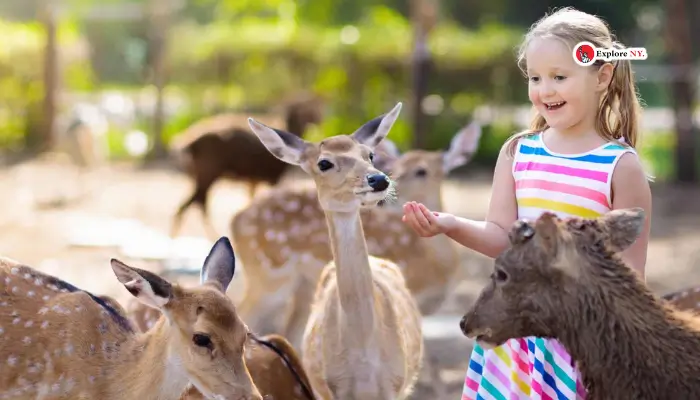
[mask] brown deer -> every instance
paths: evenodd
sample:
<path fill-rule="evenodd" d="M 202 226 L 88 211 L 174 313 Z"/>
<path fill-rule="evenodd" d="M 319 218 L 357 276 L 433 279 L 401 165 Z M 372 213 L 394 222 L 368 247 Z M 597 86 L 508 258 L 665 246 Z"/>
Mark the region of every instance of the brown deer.
<path fill-rule="evenodd" d="M 510 247 L 496 258 L 490 282 L 483 290 L 460 324 L 464 334 L 489 347 L 500 345 L 509 339 L 532 336 L 558 339 L 577 363 L 587 389 L 587 399 L 648 400 L 700 398 L 700 320 L 683 311 L 678 311 L 656 296 L 624 261 L 619 254 L 637 240 L 643 228 L 645 213 L 640 207 L 612 211 L 596 219 L 569 218 L 562 220 L 547 211 L 535 221 L 516 221 L 510 232 Z"/>
<path fill-rule="evenodd" d="M 244 346 L 248 337 L 247 328 L 239 318 L 231 301 L 224 293 L 234 274 L 234 257 L 229 240 L 222 238 L 213 247 L 202 268 L 202 285 L 188 290 L 167 281 L 153 273 L 126 265 L 115 259 L 111 259 L 111 266 L 117 278 L 133 296 L 147 305 L 161 310 L 165 316 L 146 333 L 137 333 L 112 299 L 93 295 L 55 277 L 8 259 L 0 259 L 0 355 L 2 363 L 0 378 L 0 392 L 7 398 L 70 399 L 178 399 L 189 381 L 210 399 L 262 399 L 252 381 L 243 359 Z"/>
<path fill-rule="evenodd" d="M 249 118 L 250 128 L 270 152 L 284 162 L 301 167 L 314 181 L 319 202 L 326 217 L 333 257 L 321 274 L 315 295 L 314 307 L 307 324 L 303 342 L 303 359 L 313 386 L 322 399 L 404 399 L 411 393 L 420 369 L 423 353 L 420 312 L 397 265 L 387 260 L 368 255 L 360 213 L 361 207 L 371 207 L 392 194 L 391 180 L 372 165 L 373 149 L 385 138 L 402 109 L 400 103 L 388 113 L 371 120 L 350 135 L 337 135 L 314 144 L 287 132 L 269 127 Z"/>
<path fill-rule="evenodd" d="M 255 385 L 264 399 L 295 400 L 314 400 L 313 389 L 298 354 L 291 345 L 284 337 L 272 334 L 259 337 L 250 332 L 244 355 L 245 362 Z M 139 331 L 145 332 L 152 328 L 163 315 L 159 310 L 149 307 L 138 301 L 132 301 L 128 305 L 128 316 Z M 191 384 L 179 400 L 198 400 L 207 398 Z M 123 315 L 127 315 L 126 310 Z"/>
<path fill-rule="evenodd" d="M 172 220 L 171 237 L 179 232 L 184 212 L 193 204 L 198 205 L 201 210 L 207 234 L 213 238 L 217 235 L 208 217 L 207 208 L 207 199 L 210 188 L 220 177 L 248 182 L 249 198 L 253 198 L 257 187 L 261 182 L 276 186 L 289 166 L 268 153 L 256 138 L 247 128 L 245 119 L 237 114 L 221 114 L 200 121 L 191 126 L 174 141 L 172 152 L 194 182 L 193 192 L 178 209 Z M 313 96 L 302 96 L 285 107 L 286 130 L 301 138 L 310 124 L 316 124 L 321 121 L 322 107 L 320 98 Z"/>
<path fill-rule="evenodd" d="M 234 216 L 231 224 L 232 236 L 238 250 L 236 254 L 244 267 L 246 289 L 238 310 L 252 329 L 261 332 L 280 332 L 299 348 L 304 327 L 308 319 L 314 287 L 324 265 L 333 258 L 324 211 L 320 205 L 315 187 L 281 187 L 261 196 Z M 481 135 L 480 126 L 473 122 L 455 135 L 447 151 L 410 150 L 402 155 L 387 137 L 375 149 L 375 167 L 381 171 L 390 172 L 396 183 L 398 201 L 388 200 L 379 208 L 364 208 L 360 212 L 369 254 L 393 261 L 401 267 L 409 289 L 416 298 L 423 315 L 433 314 L 459 281 L 455 278 L 460 266 L 456 247 L 450 239 L 443 235 L 423 239 L 401 222 L 403 212 L 400 206 L 408 200 L 420 201 L 432 210 L 441 211 L 443 207 L 441 188 L 446 176 L 454 169 L 467 163 L 476 151 Z M 289 304 L 291 311 L 284 327 L 279 328 L 272 317 Z"/>

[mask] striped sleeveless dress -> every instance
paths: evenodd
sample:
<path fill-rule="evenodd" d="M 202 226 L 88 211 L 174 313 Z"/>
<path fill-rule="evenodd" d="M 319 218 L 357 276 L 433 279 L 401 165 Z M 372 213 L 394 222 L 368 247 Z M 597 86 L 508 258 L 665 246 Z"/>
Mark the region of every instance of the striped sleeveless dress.
<path fill-rule="evenodd" d="M 540 133 L 521 138 L 518 142 L 512 169 L 514 177 L 518 210 L 518 218 L 535 219 L 544 211 L 551 211 L 563 218 L 571 216 L 593 218 L 611 211 L 611 183 L 613 171 L 622 154 L 635 151 L 616 142 L 608 143 L 588 152 L 577 154 L 561 154 L 548 150 Z M 532 337 L 512 339 L 493 350 L 485 350 L 475 343 L 469 364 L 463 389 L 462 400 L 527 400 L 532 399 L 551 400 L 585 399 L 585 392 L 574 362 L 563 346 L 556 340 Z"/>

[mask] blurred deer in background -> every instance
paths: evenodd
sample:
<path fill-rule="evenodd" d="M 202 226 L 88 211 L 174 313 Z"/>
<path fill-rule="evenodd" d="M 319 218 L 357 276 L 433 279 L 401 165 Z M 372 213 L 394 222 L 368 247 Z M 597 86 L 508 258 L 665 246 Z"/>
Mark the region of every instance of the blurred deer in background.
<path fill-rule="evenodd" d="M 151 272 L 131 267 L 113 258 L 111 265 L 116 277 L 132 295 L 147 306 L 161 310 L 164 315 L 147 333 L 137 333 L 120 308 L 114 308 L 112 299 L 92 295 L 57 278 L 7 259 L 0 259 L 0 283 L 3 295 L 0 299 L 0 353 L 3 364 L 0 380 L 0 391 L 5 397 L 26 398 L 106 399 L 179 399 L 189 381 L 210 399 L 230 398 L 252 400 L 262 399 L 251 379 L 243 358 L 243 349 L 248 337 L 248 329 L 238 316 L 231 300 L 224 294 L 234 274 L 234 255 L 229 241 L 223 237 L 213 247 L 202 268 L 200 286 L 187 289 L 171 283 Z"/>
<path fill-rule="evenodd" d="M 200 121 L 191 126 L 174 140 L 172 151 L 195 185 L 192 192 L 179 208 L 172 220 L 171 236 L 176 236 L 180 229 L 183 214 L 194 203 L 201 209 L 207 234 L 211 237 L 217 236 L 207 214 L 207 199 L 211 186 L 221 177 L 247 182 L 250 200 L 254 197 L 257 186 L 262 182 L 274 186 L 279 182 L 288 166 L 270 154 L 248 128 L 244 117 L 238 114 L 220 114 Z M 323 102 L 318 96 L 300 96 L 285 107 L 285 124 L 288 131 L 298 137 L 302 137 L 309 125 L 321 123 Z"/>
<path fill-rule="evenodd" d="M 238 309 L 252 329 L 262 332 L 280 332 L 299 348 L 302 332 L 308 319 L 314 288 L 324 265 L 333 258 L 325 217 L 314 187 L 283 188 L 276 189 L 260 197 L 233 217 L 231 226 L 238 257 L 244 267 L 246 290 Z M 364 208 L 360 212 L 369 254 L 390 260 L 401 267 L 409 289 L 418 301 L 422 314 L 426 315 L 436 312 L 459 280 L 454 279 L 460 267 L 457 249 L 450 239 L 442 235 L 431 238 L 421 238 L 402 223 L 402 204 L 408 200 L 420 201 L 432 210 L 441 211 L 443 207 L 441 188 L 446 177 L 452 170 L 467 163 L 476 151 L 481 135 L 481 127 L 473 122 L 458 132 L 452 140 L 448 151 L 411 150 L 402 155 L 387 138 L 376 147 L 375 166 L 380 170 L 391 173 L 396 183 L 398 201 L 386 200 L 381 208 Z M 290 305 L 291 310 L 284 327 L 277 327 L 273 317 Z"/>
<path fill-rule="evenodd" d="M 401 102 L 388 113 L 366 123 L 351 135 L 332 136 L 318 143 L 308 142 L 290 133 L 268 127 L 249 118 L 250 127 L 270 153 L 287 163 L 301 167 L 314 181 L 318 199 L 327 223 L 333 258 L 322 271 L 315 294 L 314 308 L 306 326 L 302 356 L 314 389 L 325 399 L 383 399 L 406 398 L 411 393 L 420 370 L 423 353 L 420 312 L 397 265 L 388 260 L 369 256 L 360 215 L 360 208 L 372 207 L 392 194 L 391 180 L 372 165 L 373 150 L 387 136 L 401 109 Z"/>

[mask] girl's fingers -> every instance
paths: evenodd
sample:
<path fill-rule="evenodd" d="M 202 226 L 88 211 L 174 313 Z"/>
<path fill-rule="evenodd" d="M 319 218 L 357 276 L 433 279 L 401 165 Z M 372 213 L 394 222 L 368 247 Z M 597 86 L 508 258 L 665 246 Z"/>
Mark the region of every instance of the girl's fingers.
<path fill-rule="evenodd" d="M 431 225 L 429 221 L 423 213 L 418 206 L 416 206 L 416 210 L 414 211 L 414 215 L 416 220 L 421 227 L 422 228 L 428 232 L 432 231 L 431 230 Z"/>
<path fill-rule="evenodd" d="M 419 209 L 422 214 L 431 225 L 435 225 L 439 223 L 438 222 L 435 214 L 431 212 L 422 204 L 419 204 Z"/>

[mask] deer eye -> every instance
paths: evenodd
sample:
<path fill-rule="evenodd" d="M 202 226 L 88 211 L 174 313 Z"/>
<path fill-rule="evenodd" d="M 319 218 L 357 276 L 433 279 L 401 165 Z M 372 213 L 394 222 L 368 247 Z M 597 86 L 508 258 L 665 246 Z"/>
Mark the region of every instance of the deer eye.
<path fill-rule="evenodd" d="M 493 279 L 498 283 L 506 283 L 509 277 L 507 273 L 503 270 L 499 268 L 492 273 L 492 279 Z"/>
<path fill-rule="evenodd" d="M 317 164 L 318 167 L 322 172 L 330 169 L 333 168 L 334 164 L 327 160 L 320 160 Z"/>
<path fill-rule="evenodd" d="M 415 171 L 415 176 L 418 177 L 424 177 L 428 174 L 427 173 L 426 169 L 422 168 L 419 168 L 419 169 Z"/>
<path fill-rule="evenodd" d="M 370 162 L 373 162 L 374 160 L 374 153 L 372 152 L 369 153 L 369 158 Z"/>
<path fill-rule="evenodd" d="M 192 339 L 194 344 L 200 347 L 209 348 L 207 349 L 212 349 L 213 345 L 209 336 L 205 334 L 197 333 L 195 333 Z"/>

